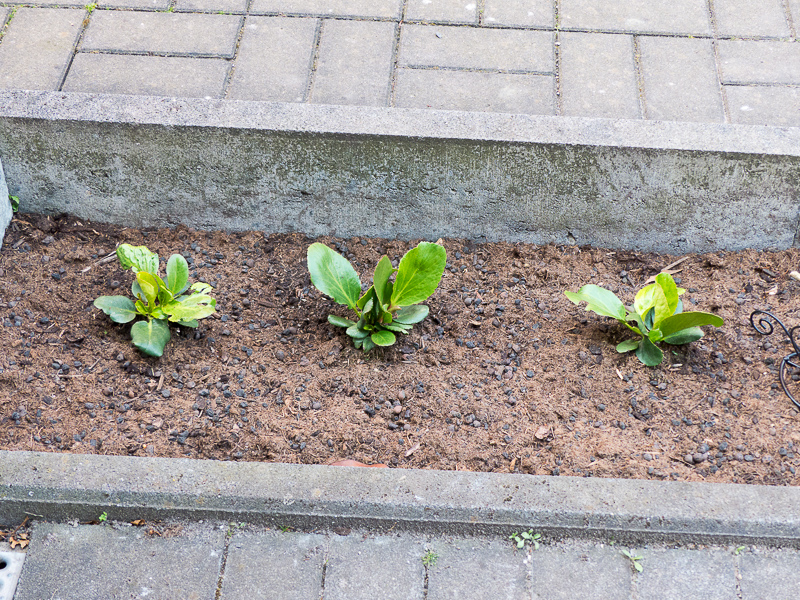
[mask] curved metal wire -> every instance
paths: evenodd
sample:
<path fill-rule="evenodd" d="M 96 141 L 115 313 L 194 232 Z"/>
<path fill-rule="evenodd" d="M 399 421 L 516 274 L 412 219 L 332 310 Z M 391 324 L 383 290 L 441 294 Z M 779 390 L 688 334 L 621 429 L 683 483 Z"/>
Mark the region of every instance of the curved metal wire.
<path fill-rule="evenodd" d="M 800 356 L 800 348 L 795 337 L 796 332 L 800 329 L 800 324 L 789 329 L 774 315 L 766 311 L 756 310 L 750 315 L 750 322 L 754 329 L 763 335 L 771 335 L 774 331 L 774 327 L 773 322 L 781 327 L 789 339 L 795 351 L 782 358 L 779 370 L 779 378 L 783 391 L 795 406 L 800 410 L 800 404 L 789 390 L 786 381 L 786 370 L 787 364 L 793 368 L 800 370 L 800 365 L 792 361 Z"/>

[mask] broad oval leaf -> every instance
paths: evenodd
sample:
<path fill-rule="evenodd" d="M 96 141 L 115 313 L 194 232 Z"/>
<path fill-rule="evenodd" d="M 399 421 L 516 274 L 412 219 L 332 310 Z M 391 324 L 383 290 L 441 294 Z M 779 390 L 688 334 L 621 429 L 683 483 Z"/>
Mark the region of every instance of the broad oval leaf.
<path fill-rule="evenodd" d="M 663 361 L 663 354 L 661 350 L 652 343 L 649 339 L 645 337 L 641 341 L 636 353 L 637 358 L 644 364 L 647 366 L 657 366 Z"/>
<path fill-rule="evenodd" d="M 309 246 L 307 253 L 307 262 L 312 283 L 315 287 L 338 303 L 346 305 L 354 310 L 361 294 L 361 285 L 358 276 L 350 263 L 343 257 L 322 243 L 314 243 Z"/>
<path fill-rule="evenodd" d="M 355 339 L 362 339 L 367 338 L 370 334 L 369 332 L 362 329 L 357 326 L 359 325 L 355 325 L 348 327 L 346 331 L 347 335 Z"/>
<path fill-rule="evenodd" d="M 371 340 L 372 339 L 368 337 L 361 340 L 362 344 L 362 349 L 364 353 L 367 353 L 375 347 L 377 345 Z"/>
<path fill-rule="evenodd" d="M 373 285 L 377 297 L 381 305 L 387 305 L 390 299 L 390 290 L 386 289 L 389 282 L 389 278 L 394 271 L 390 260 L 387 256 L 383 256 L 378 263 L 375 269 L 373 279 Z"/>
<path fill-rule="evenodd" d="M 190 321 L 196 321 L 207 317 L 216 312 L 214 307 L 208 304 L 188 305 L 178 303 L 174 303 L 163 308 L 164 313 L 169 315 L 169 321 L 173 322 Z"/>
<path fill-rule="evenodd" d="M 394 321 L 404 324 L 412 325 L 420 322 L 428 316 L 429 312 L 429 307 L 426 305 L 418 305 L 408 306 L 401 309 L 394 318 Z"/>
<path fill-rule="evenodd" d="M 400 333 L 407 334 L 412 327 L 412 325 L 403 324 L 396 321 L 389 324 L 384 324 L 383 327 L 391 331 Z"/>
<path fill-rule="evenodd" d="M 664 338 L 662 333 L 659 328 L 654 328 L 649 331 L 648 336 L 651 342 L 655 343 L 660 341 Z"/>
<path fill-rule="evenodd" d="M 112 321 L 118 323 L 127 323 L 135 319 L 137 315 L 136 308 L 134 302 L 128 298 L 123 296 L 100 296 L 94 302 L 94 306 L 98 308 L 111 318 Z"/>
<path fill-rule="evenodd" d="M 396 341 L 396 337 L 391 331 L 385 330 L 380 330 L 373 333 L 370 338 L 375 345 L 382 346 L 389 346 L 393 345 Z"/>
<path fill-rule="evenodd" d="M 704 333 L 699 327 L 689 327 L 661 340 L 665 343 L 672 345 L 681 345 L 697 341 L 703 337 Z"/>
<path fill-rule="evenodd" d="M 664 338 L 670 337 L 684 329 L 709 325 L 717 327 L 723 326 L 724 322 L 722 318 L 714 314 L 697 311 L 676 314 L 664 320 L 660 325 L 660 329 Z"/>
<path fill-rule="evenodd" d="M 134 324 L 131 329 L 131 335 L 133 343 L 137 348 L 145 354 L 156 357 L 162 356 L 166 344 L 170 338 L 169 326 L 165 321 L 157 319 L 151 319 L 147 321 L 140 321 Z"/>
<path fill-rule="evenodd" d="M 581 302 L 587 302 L 586 311 L 590 310 L 602 316 L 607 316 L 623 322 L 627 321 L 625 307 L 613 292 L 599 286 L 592 284 L 587 284 L 580 288 L 578 292 L 565 292 L 566 297 L 577 305 Z"/>
<path fill-rule="evenodd" d="M 328 322 L 335 326 L 347 328 L 356 325 L 356 323 L 346 318 L 335 315 L 328 315 Z"/>
<path fill-rule="evenodd" d="M 390 302 L 392 306 L 398 307 L 407 306 L 419 303 L 431 296 L 438 286 L 443 274 L 446 263 L 446 252 L 443 247 L 435 243 L 421 242 L 418 246 L 406 253 L 399 263 Z"/>
<path fill-rule="evenodd" d="M 173 254 L 168 261 L 166 269 L 167 277 L 167 287 L 173 296 L 177 296 L 186 290 L 188 286 L 189 269 L 188 264 L 185 258 L 179 254 Z"/>
<path fill-rule="evenodd" d="M 672 276 L 667 273 L 661 272 L 656 277 L 656 282 L 660 287 L 665 297 L 668 308 L 668 314 L 664 317 L 672 316 L 676 311 L 679 298 L 678 289 Z"/>
<path fill-rule="evenodd" d="M 121 244 L 116 251 L 117 256 L 123 268 L 126 269 L 132 268 L 135 272 L 145 271 L 154 275 L 157 274 L 159 260 L 157 254 L 152 252 L 145 246 L 132 246 L 128 244 Z"/>
<path fill-rule="evenodd" d="M 619 353 L 624 353 L 638 349 L 640 342 L 639 340 L 631 339 L 618 343 L 615 350 Z"/>
<path fill-rule="evenodd" d="M 648 311 L 655 306 L 654 295 L 655 291 L 658 286 L 654 283 L 644 287 L 638 291 L 635 297 L 633 307 L 633 311 L 640 315 L 643 319 L 646 317 Z"/>

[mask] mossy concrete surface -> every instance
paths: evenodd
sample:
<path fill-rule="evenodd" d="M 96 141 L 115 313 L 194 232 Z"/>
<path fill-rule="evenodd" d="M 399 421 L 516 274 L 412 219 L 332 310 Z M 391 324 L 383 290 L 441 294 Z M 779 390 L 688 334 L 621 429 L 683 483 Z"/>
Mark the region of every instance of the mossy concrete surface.
<path fill-rule="evenodd" d="M 105 511 L 114 520 L 205 519 L 307 529 L 368 528 L 374 531 L 409 531 L 458 535 L 508 535 L 508 531 L 534 529 L 548 535 L 608 539 L 635 542 L 724 543 L 800 546 L 800 489 L 789 487 L 589 478 L 526 476 L 504 474 L 261 463 L 0 451 L 0 526 L 15 526 L 28 516 L 57 521 L 90 521 Z"/>
<path fill-rule="evenodd" d="M 0 152 L 11 192 L 19 197 L 23 211 L 54 213 L 68 212 L 82 218 L 136 226 L 161 226 L 181 223 L 203 229 L 298 231 L 309 235 L 370 236 L 405 239 L 459 237 L 488 241 L 574 244 L 678 253 L 743 248 L 787 248 L 797 240 L 800 181 L 800 128 L 597 119 L 422 110 L 16 91 L 0 93 Z"/>

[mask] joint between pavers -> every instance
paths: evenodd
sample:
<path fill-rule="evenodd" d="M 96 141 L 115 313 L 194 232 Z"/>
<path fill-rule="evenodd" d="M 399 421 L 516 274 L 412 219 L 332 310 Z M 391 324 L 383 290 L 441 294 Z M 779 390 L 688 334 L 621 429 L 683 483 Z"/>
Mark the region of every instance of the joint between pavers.
<path fill-rule="evenodd" d="M 221 98 L 227 98 L 230 90 L 231 83 L 236 67 L 236 61 L 244 32 L 245 24 L 247 19 L 246 14 L 249 10 L 253 0 L 248 0 L 246 5 L 245 16 L 241 16 L 240 24 L 235 43 L 233 55 L 224 80 L 222 88 Z"/>
<path fill-rule="evenodd" d="M 403 69 L 436 71 L 465 72 L 499 74 L 524 75 L 555 76 L 555 71 L 543 71 L 535 70 L 513 69 L 488 68 L 470 67 L 457 67 L 451 66 L 429 65 L 408 64 L 402 66 Z"/>
<path fill-rule="evenodd" d="M 782 7 L 784 12 L 784 17 L 788 26 L 790 34 L 792 38 L 797 39 L 797 32 L 796 25 L 793 18 L 791 8 L 789 4 L 788 0 L 781 0 Z"/>
<path fill-rule="evenodd" d="M 303 102 L 308 102 L 310 101 L 313 88 L 315 82 L 318 62 L 319 58 L 322 29 L 324 21 L 323 19 L 318 19 L 315 28 L 313 43 L 313 52 L 311 53 L 308 78 L 306 84 L 306 89 L 304 93 Z"/>
<path fill-rule="evenodd" d="M 711 34 L 691 33 L 686 33 L 663 31 L 645 31 L 634 29 L 614 29 L 596 28 L 564 27 L 559 30 L 563 32 L 574 33 L 603 34 L 622 35 L 631 35 L 653 37 L 685 38 L 700 39 L 711 39 L 715 37 Z"/>
<path fill-rule="evenodd" d="M 632 43 L 633 61 L 638 92 L 638 97 L 640 112 L 641 119 L 648 119 L 648 113 L 644 80 L 641 61 L 641 52 L 638 37 L 635 34 L 632 38 Z"/>
<path fill-rule="evenodd" d="M 476 8 L 476 12 L 477 24 L 479 26 L 484 26 L 484 20 L 485 8 L 486 0 L 478 0 Z"/>
<path fill-rule="evenodd" d="M 800 83 L 767 82 L 733 80 L 732 80 L 722 82 L 723 87 L 742 87 L 775 88 L 800 88 Z"/>
<path fill-rule="evenodd" d="M 554 24 L 555 28 L 553 37 L 554 51 L 553 57 L 554 61 L 553 65 L 554 71 L 554 84 L 555 112 L 556 116 L 563 116 L 563 100 L 561 86 L 561 52 L 560 46 L 561 42 L 560 37 L 561 30 L 560 25 L 561 7 L 560 0 L 553 0 L 554 20 Z"/>
<path fill-rule="evenodd" d="M 399 22 L 398 17 L 375 17 L 360 15 L 335 15 L 324 13 L 305 13 L 278 11 L 265 11 L 257 12 L 251 11 L 248 15 L 253 16 L 287 17 L 294 18 L 314 18 L 328 20 L 337 20 L 367 22 L 390 22 L 395 23 Z"/>
<path fill-rule="evenodd" d="M 19 7 L 13 7 L 0 27 L 0 43 L 1 43 L 15 14 Z"/>
<path fill-rule="evenodd" d="M 390 108 L 395 106 L 396 89 L 398 69 L 399 67 L 400 39 L 407 9 L 408 0 L 403 0 L 401 7 L 401 15 L 400 20 L 395 29 L 395 35 L 392 52 L 392 69 L 390 77 L 388 100 L 387 104 Z"/>
<path fill-rule="evenodd" d="M 57 91 L 62 91 L 76 55 L 79 51 L 86 30 L 89 24 L 94 9 L 90 10 L 86 7 L 86 15 L 82 22 L 75 40 L 66 65 L 56 88 Z"/>
<path fill-rule="evenodd" d="M 719 32 L 715 14 L 713 0 L 707 0 L 707 7 L 709 18 L 713 33 L 712 46 L 712 50 L 714 55 L 715 67 L 720 95 L 722 102 L 725 123 L 731 123 L 731 117 L 728 98 L 724 83 L 722 68 L 722 64 L 718 48 Z"/>
<path fill-rule="evenodd" d="M 231 61 L 235 59 L 235 54 L 221 54 L 207 53 L 185 52 L 147 51 L 104 49 L 93 49 L 89 51 L 79 51 L 74 54 L 112 55 L 121 56 L 138 56 L 162 58 L 186 58 L 209 59 L 217 59 Z"/>

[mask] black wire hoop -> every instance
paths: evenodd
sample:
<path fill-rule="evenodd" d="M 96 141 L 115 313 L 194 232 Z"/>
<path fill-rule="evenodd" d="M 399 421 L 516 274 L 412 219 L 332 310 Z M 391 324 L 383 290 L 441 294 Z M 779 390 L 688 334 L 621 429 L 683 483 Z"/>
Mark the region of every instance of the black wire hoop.
<path fill-rule="evenodd" d="M 755 310 L 750 316 L 750 322 L 753 328 L 759 333 L 763 335 L 771 335 L 775 330 L 773 322 L 777 324 L 785 333 L 792 345 L 794 351 L 783 358 L 780 365 L 779 372 L 779 378 L 783 391 L 795 406 L 800 410 L 800 404 L 789 390 L 786 383 L 786 369 L 787 365 L 795 369 L 800 370 L 800 365 L 794 360 L 800 358 L 800 348 L 795 337 L 796 332 L 800 329 L 800 325 L 788 329 L 776 316 L 769 312 L 760 310 Z"/>

